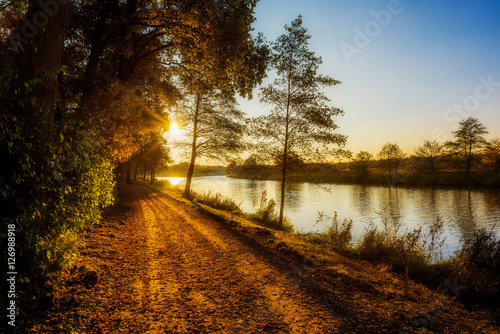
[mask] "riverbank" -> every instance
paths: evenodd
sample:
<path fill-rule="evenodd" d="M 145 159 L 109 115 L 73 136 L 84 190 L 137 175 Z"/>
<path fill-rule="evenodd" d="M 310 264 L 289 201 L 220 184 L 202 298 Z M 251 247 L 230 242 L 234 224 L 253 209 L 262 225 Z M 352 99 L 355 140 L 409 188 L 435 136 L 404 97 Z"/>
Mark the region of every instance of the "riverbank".
<path fill-rule="evenodd" d="M 430 174 L 421 173 L 416 171 L 411 168 L 404 168 L 397 173 L 388 173 L 382 169 L 374 168 L 362 176 L 359 173 L 349 169 L 345 163 L 337 164 L 318 164 L 306 165 L 300 168 L 300 172 L 292 171 L 287 174 L 287 182 L 302 182 L 321 183 L 344 184 L 377 185 L 395 187 L 440 187 L 462 188 L 466 187 L 483 188 L 500 188 L 500 175 L 491 174 L 485 174 L 478 171 L 472 172 L 468 179 L 464 172 L 454 171 L 443 171 L 438 173 Z M 228 170 L 225 176 L 243 179 L 260 180 L 281 180 L 281 173 L 276 166 L 254 166 L 254 167 L 237 171 L 232 170 Z"/>
<path fill-rule="evenodd" d="M 85 237 L 86 246 L 81 249 L 82 256 L 71 272 L 61 276 L 61 284 L 56 287 L 52 295 L 53 304 L 42 318 L 32 317 L 24 333 L 49 333 L 56 332 L 81 333 L 169 331 L 175 333 L 199 332 L 334 333 L 419 333 L 424 328 L 430 333 L 494 333 L 500 331 L 498 313 L 477 307 L 465 307 L 455 300 L 456 295 L 447 288 L 435 291 L 410 280 L 408 296 L 404 297 L 404 283 L 401 276 L 391 271 L 389 266 L 346 257 L 334 247 L 325 243 L 315 242 L 297 234 L 281 232 L 258 226 L 234 214 L 182 199 L 174 188 L 161 189 L 175 198 L 136 185 L 128 186 L 126 199 L 105 214 L 100 224 L 95 226 Z M 463 287 L 452 280 L 449 284 L 458 294 Z"/>
<path fill-rule="evenodd" d="M 409 268 L 411 277 L 433 288 L 437 288 L 450 277 L 459 275 L 464 281 L 468 281 L 469 290 L 460 297 L 470 303 L 480 303 L 500 306 L 500 285 L 496 278 L 500 273 L 500 240 L 492 230 L 478 229 L 467 239 L 463 239 L 449 258 L 443 257 L 442 246 L 446 240 L 443 220 L 438 216 L 427 226 L 420 225 L 410 229 L 402 229 L 401 220 L 388 206 L 378 211 L 379 223 L 366 226 L 363 233 L 354 238 L 352 229 L 354 225 L 352 220 L 338 218 L 336 212 L 333 218 L 319 212 L 317 223 L 324 228 L 316 232 L 304 232 L 298 231 L 291 233 L 309 241 L 309 245 L 324 244 L 334 247 L 336 251 L 352 258 L 366 260 L 376 263 L 382 262 L 388 264 L 395 272 L 402 274 L 405 267 Z M 251 214 L 242 211 L 233 200 L 217 193 L 193 194 L 195 201 L 230 213 L 232 217 L 239 217 L 276 230 L 277 222 L 277 214 L 274 206 L 268 205 L 269 201 L 263 193 L 259 210 Z M 178 186 L 172 187 L 165 181 L 164 186 L 160 185 L 153 186 L 162 191 L 167 191 L 170 195 L 181 199 L 182 193 Z M 293 225 L 286 223 L 286 230 L 290 232 L 294 230 Z"/>

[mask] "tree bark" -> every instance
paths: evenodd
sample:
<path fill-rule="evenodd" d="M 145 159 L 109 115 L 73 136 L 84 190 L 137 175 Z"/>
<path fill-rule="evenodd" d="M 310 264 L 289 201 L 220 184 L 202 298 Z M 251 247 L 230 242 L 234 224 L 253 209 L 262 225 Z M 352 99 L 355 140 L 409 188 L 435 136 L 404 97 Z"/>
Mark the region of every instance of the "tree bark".
<path fill-rule="evenodd" d="M 21 111 L 21 116 L 26 120 L 25 133 L 27 138 L 32 137 L 34 143 L 38 144 L 48 142 L 53 133 L 55 104 L 57 93 L 57 76 L 60 69 L 63 50 L 72 11 L 71 10 L 72 5 L 71 0 L 64 4 L 58 4 L 53 8 L 52 13 L 46 13 L 38 1 L 31 1 L 26 14 L 26 22 L 32 23 L 32 34 L 36 34 L 23 46 L 24 54 L 20 56 L 18 64 L 20 76 L 20 83 L 24 105 Z"/>
<path fill-rule="evenodd" d="M 200 103 L 200 96 L 198 93 L 197 97 L 195 113 L 193 121 L 193 137 L 192 146 L 191 159 L 186 180 L 186 184 L 183 196 L 185 198 L 191 198 L 191 184 L 194 171 L 196 156 L 196 152 L 198 123 L 198 119 Z"/>

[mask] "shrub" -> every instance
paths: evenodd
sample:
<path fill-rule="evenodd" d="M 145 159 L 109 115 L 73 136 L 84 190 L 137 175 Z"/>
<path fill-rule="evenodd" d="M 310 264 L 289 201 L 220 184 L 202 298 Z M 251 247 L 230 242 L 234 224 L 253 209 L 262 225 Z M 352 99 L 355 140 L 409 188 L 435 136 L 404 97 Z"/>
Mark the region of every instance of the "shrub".
<path fill-rule="evenodd" d="M 355 250 L 358 255 L 366 260 L 389 262 L 395 270 L 401 272 L 406 265 L 409 269 L 410 275 L 415 279 L 420 281 L 433 284 L 439 281 L 449 273 L 449 266 L 442 262 L 441 248 L 444 243 L 445 239 L 441 237 L 444 229 L 442 221 L 438 218 L 433 222 L 426 233 L 421 226 L 411 231 L 400 232 L 401 225 L 397 216 L 393 215 L 385 207 L 378 212 L 383 229 L 379 230 L 373 225 L 363 234 L 361 242 Z"/>
<path fill-rule="evenodd" d="M 276 211 L 276 202 L 272 199 L 267 200 L 267 191 L 262 191 L 260 205 L 256 212 L 252 214 L 247 214 L 248 218 L 260 225 L 263 226 L 274 229 L 278 229 L 279 217 Z M 284 216 L 282 229 L 283 231 L 292 232 L 294 229 L 294 227 L 286 216 L 285 218 Z"/>
<path fill-rule="evenodd" d="M 200 194 L 196 193 L 193 193 L 196 201 L 203 204 L 207 205 L 216 209 L 222 210 L 234 213 L 240 213 L 242 212 L 238 205 L 231 198 L 224 196 L 219 193 L 213 194 L 209 191 L 208 193 L 204 193 Z"/>
<path fill-rule="evenodd" d="M 321 233 L 317 233 L 313 236 L 316 238 L 329 243 L 333 246 L 340 249 L 345 250 L 350 249 L 350 243 L 352 239 L 352 220 L 345 219 L 340 221 L 337 216 L 337 212 L 334 213 L 334 217 L 330 217 L 326 215 L 322 212 L 318 212 L 318 218 L 315 225 L 321 223 L 323 230 Z M 331 223 L 332 224 L 328 225 L 328 220 L 331 219 Z"/>
<path fill-rule="evenodd" d="M 479 229 L 470 240 L 464 241 L 461 248 L 457 253 L 453 261 L 462 285 L 468 286 L 462 295 L 466 300 L 474 302 L 482 302 L 494 304 L 498 307 L 500 304 L 500 283 L 498 278 L 500 277 L 500 239 L 497 238 L 492 230 Z"/>

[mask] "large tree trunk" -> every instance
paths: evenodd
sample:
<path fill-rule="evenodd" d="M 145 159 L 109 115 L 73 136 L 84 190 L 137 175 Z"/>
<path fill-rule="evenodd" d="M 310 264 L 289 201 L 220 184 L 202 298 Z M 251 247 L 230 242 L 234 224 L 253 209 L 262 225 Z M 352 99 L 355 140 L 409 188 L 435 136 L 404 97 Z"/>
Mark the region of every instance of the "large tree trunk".
<path fill-rule="evenodd" d="M 107 33 L 106 28 L 106 22 L 110 14 L 113 5 L 112 1 L 103 1 L 99 16 L 95 25 L 93 33 L 93 37 L 91 49 L 85 70 L 84 81 L 82 87 L 82 104 L 86 106 L 95 89 L 94 83 L 97 73 L 100 58 L 105 47 L 103 40 L 103 35 Z"/>
<path fill-rule="evenodd" d="M 195 113 L 193 121 L 193 135 L 192 148 L 191 159 L 186 180 L 186 184 L 183 196 L 185 198 L 191 198 L 191 189 L 190 191 L 192 179 L 194 172 L 196 157 L 196 152 L 198 124 L 198 119 L 200 103 L 200 96 L 198 93 L 197 97 Z"/>
<path fill-rule="evenodd" d="M 22 95 L 24 105 L 21 111 L 21 115 L 26 122 L 25 133 L 27 138 L 32 137 L 33 142 L 38 144 L 48 142 L 53 133 L 55 103 L 57 94 L 57 77 L 60 69 L 63 50 L 72 11 L 71 10 L 72 4 L 70 0 L 63 4 L 56 2 L 49 8 L 42 8 L 39 1 L 31 1 L 26 15 L 25 26 L 30 22 L 32 29 L 28 29 L 31 35 L 35 35 L 28 42 L 22 45 L 24 52 L 20 57 L 18 62 Z M 24 26 L 21 31 L 26 32 Z"/>
<path fill-rule="evenodd" d="M 11 112 L 22 121 L 23 127 L 24 143 L 32 145 L 32 151 L 27 153 L 33 161 L 33 165 L 37 170 L 37 181 L 23 175 L 23 183 L 14 186 L 16 191 L 17 201 L 21 199 L 27 200 L 37 208 L 43 210 L 41 203 L 47 203 L 48 193 L 39 189 L 36 183 L 42 178 L 51 178 L 53 169 L 47 170 L 47 152 L 54 133 L 54 125 L 55 103 L 57 95 L 57 79 L 60 69 L 65 40 L 71 16 L 72 1 L 64 1 L 64 4 L 30 0 L 26 15 L 18 32 L 20 44 L 16 64 L 17 78 L 13 80 L 11 87 L 12 91 L 17 91 L 19 95 L 12 95 L 15 108 Z M 33 219 L 29 221 L 33 226 L 17 226 L 16 236 L 20 254 L 33 254 L 30 245 L 34 246 L 33 232 L 43 237 L 50 230 L 52 221 L 47 219 Z M 31 256 L 24 256 L 17 270 L 26 276 L 34 277 L 39 273 L 33 271 L 35 258 Z M 19 209 L 19 203 L 12 203 L 15 207 L 10 211 L 2 210 L 2 214 L 7 214 L 7 221 L 17 216 L 25 209 Z M 21 160 L 12 155 L 13 160 L 1 162 L 12 166 L 13 170 L 20 167 L 15 165 Z M 25 224 L 29 222 L 21 217 L 20 223 Z"/>

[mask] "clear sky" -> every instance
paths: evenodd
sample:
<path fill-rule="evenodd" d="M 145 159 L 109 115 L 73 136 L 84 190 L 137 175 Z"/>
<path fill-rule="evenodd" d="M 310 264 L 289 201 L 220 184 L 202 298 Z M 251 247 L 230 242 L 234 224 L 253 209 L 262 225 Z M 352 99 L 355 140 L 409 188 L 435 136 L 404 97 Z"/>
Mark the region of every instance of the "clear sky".
<path fill-rule="evenodd" d="M 325 90 L 333 105 L 344 109 L 345 115 L 337 118 L 338 132 L 349 136 L 346 148 L 354 152 L 361 150 L 377 153 L 385 142 L 397 142 L 405 152 L 410 153 L 425 139 L 437 139 L 442 142 L 451 139 L 451 131 L 456 130 L 461 117 L 476 117 L 486 126 L 490 133 L 487 139 L 500 137 L 500 1 L 473 1 L 457 0 L 451 1 L 417 0 L 386 1 L 372 0 L 311 0 L 307 1 L 285 0 L 260 0 L 256 8 L 255 32 L 263 32 L 268 41 L 272 41 L 285 32 L 283 26 L 302 14 L 303 23 L 311 36 L 309 48 L 324 59 L 320 72 L 341 81 L 341 85 Z M 257 89 L 253 101 L 240 100 L 241 107 L 250 117 L 265 113 L 267 109 L 258 102 Z"/>

